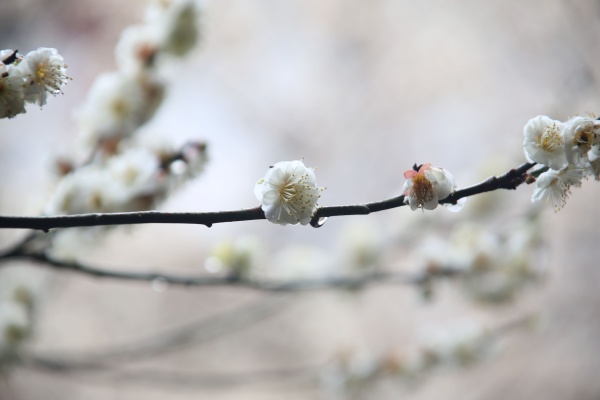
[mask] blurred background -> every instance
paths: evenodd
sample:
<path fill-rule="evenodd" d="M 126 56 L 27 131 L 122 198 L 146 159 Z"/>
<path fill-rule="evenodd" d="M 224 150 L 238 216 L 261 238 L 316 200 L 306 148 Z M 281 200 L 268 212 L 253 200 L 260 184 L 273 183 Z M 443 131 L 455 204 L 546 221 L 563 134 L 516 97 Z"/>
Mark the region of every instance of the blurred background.
<path fill-rule="evenodd" d="M 1 265 L 0 281 L 21 273 L 28 282 L 39 281 L 34 328 L 23 346 L 29 354 L 52 354 L 69 360 L 107 356 L 109 368 L 68 370 L 15 366 L 0 371 L 0 399 L 184 399 L 195 398 L 234 399 L 395 399 L 405 396 L 417 399 L 600 398 L 600 332 L 600 270 L 596 258 L 600 217 L 593 209 L 600 194 L 600 186 L 590 179 L 574 192 L 561 212 L 530 204 L 533 187 L 522 186 L 516 192 L 495 192 L 471 198 L 462 212 L 453 214 L 444 209 L 424 213 L 402 208 L 367 216 L 331 218 L 322 228 L 279 226 L 260 221 L 204 226 L 153 225 L 111 229 L 93 246 L 82 246 L 74 257 L 88 264 L 133 271 L 158 271 L 191 275 L 214 273 L 215 248 L 246 237 L 263 250 L 256 274 L 272 277 L 326 277 L 352 272 L 348 258 L 365 249 L 371 258 L 358 268 L 417 271 L 432 265 L 431 251 L 444 260 L 446 242 L 461 241 L 467 229 L 473 240 L 461 244 L 468 250 L 487 234 L 503 239 L 485 248 L 491 263 L 529 219 L 535 219 L 536 240 L 529 250 L 528 268 L 544 273 L 493 302 L 477 299 L 482 282 L 440 281 L 431 286 L 381 284 L 358 290 L 323 290 L 298 293 L 270 293 L 230 287 L 178 287 L 161 282 L 143 283 L 94 278 L 19 261 Z M 596 50 L 600 34 L 600 3 L 593 1 L 393 1 L 274 1 L 210 0 L 201 2 L 201 42 L 185 59 L 168 66 L 168 89 L 164 103 L 140 134 L 168 137 L 179 145 L 191 139 L 207 142 L 209 161 L 203 174 L 170 197 L 160 210 L 197 212 L 241 209 L 258 205 L 252 188 L 274 162 L 303 158 L 307 166 L 316 167 L 318 185 L 326 187 L 320 205 L 357 204 L 400 195 L 405 172 L 416 162 L 442 166 L 452 172 L 460 188 L 500 174 L 524 162 L 522 128 L 530 118 L 542 114 L 561 120 L 580 114 L 599 112 L 600 58 Z M 74 114 L 98 74 L 116 69 L 114 48 L 124 27 L 142 22 L 146 1 L 39 0 L 5 0 L 0 3 L 0 47 L 25 53 L 41 46 L 58 48 L 73 80 L 41 110 L 31 105 L 26 114 L 0 121 L 0 213 L 4 215 L 39 215 L 56 184 L 55 159 L 81 151 Z M 459 333 L 492 329 L 521 316 L 535 316 L 519 330 L 503 330 L 479 362 L 450 362 L 413 378 L 399 371 L 424 354 L 422 349 Z M 8 248 L 27 232 L 0 230 L 0 248 Z M 381 377 L 365 372 L 378 362 L 387 365 Z M 126 351 L 139 345 L 142 349 L 130 357 Z M 163 333 L 168 345 L 155 338 Z"/>

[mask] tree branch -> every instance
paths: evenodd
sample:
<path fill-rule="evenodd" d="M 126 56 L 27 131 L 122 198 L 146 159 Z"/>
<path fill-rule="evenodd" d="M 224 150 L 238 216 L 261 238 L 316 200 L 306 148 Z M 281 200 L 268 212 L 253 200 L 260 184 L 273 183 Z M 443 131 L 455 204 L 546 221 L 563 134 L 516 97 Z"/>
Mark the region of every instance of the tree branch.
<path fill-rule="evenodd" d="M 151 211 L 99 214 L 88 214 L 57 216 L 27 217 L 17 216 L 0 216 L 0 229 L 32 229 L 46 231 L 56 228 L 143 224 L 157 223 L 162 224 L 197 224 L 209 227 L 216 223 L 235 222 L 265 219 L 264 213 L 260 207 L 231 211 L 196 213 L 175 213 Z M 443 204 L 454 204 L 462 198 L 500 189 L 514 190 L 525 181 L 526 172 L 533 167 L 536 163 L 526 163 L 498 177 L 493 176 L 476 185 L 455 192 L 438 203 Z M 318 227 L 322 225 L 319 220 L 326 217 L 356 215 L 363 215 L 404 206 L 404 194 L 387 200 L 359 205 L 332 206 L 319 208 L 311 221 L 312 227 Z"/>
<path fill-rule="evenodd" d="M 119 269 L 108 269 L 91 267 L 80 263 L 53 259 L 45 254 L 33 254 L 21 252 L 17 249 L 0 257 L 0 262 L 16 259 L 23 259 L 45 264 L 59 270 L 65 270 L 95 277 L 134 281 L 151 282 L 157 280 L 161 280 L 168 284 L 177 286 L 234 287 L 270 292 L 292 292 L 327 289 L 346 289 L 357 290 L 375 284 L 406 285 L 423 285 L 435 277 L 448 277 L 456 275 L 458 271 L 450 267 L 441 267 L 434 270 L 428 270 L 420 273 L 390 272 L 379 271 L 357 276 L 336 276 L 327 278 L 305 279 L 286 281 L 252 280 L 231 274 L 223 276 L 197 276 L 193 277 L 152 272 L 140 272 L 126 271 Z"/>

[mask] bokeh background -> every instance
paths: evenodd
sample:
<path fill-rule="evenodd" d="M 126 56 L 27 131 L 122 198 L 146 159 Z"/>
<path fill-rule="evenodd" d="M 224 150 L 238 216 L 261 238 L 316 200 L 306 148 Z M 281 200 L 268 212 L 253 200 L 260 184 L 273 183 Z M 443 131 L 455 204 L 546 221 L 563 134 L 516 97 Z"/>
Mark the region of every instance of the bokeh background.
<path fill-rule="evenodd" d="M 303 158 L 308 166 L 316 166 L 319 185 L 327 186 L 321 205 L 354 204 L 386 198 L 401 193 L 402 173 L 416 163 L 430 162 L 451 170 L 461 187 L 523 163 L 522 126 L 539 113 L 563 120 L 580 113 L 600 112 L 599 79 L 600 4 L 595 1 L 419 1 L 217 0 L 203 2 L 202 39 L 198 48 L 182 62 L 173 64 L 166 101 L 144 131 L 184 143 L 188 138 L 208 141 L 210 161 L 203 175 L 170 198 L 161 209 L 172 211 L 213 211 L 254 207 L 253 185 L 273 162 Z M 0 399 L 164 399 L 269 399 L 352 398 L 350 394 L 332 393 L 311 380 L 274 377 L 247 384 L 211 384 L 210 375 L 299 368 L 326 362 L 341 352 L 410 354 L 430 334 L 474 321 L 490 324 L 524 312 L 539 315 L 538 329 L 509 334 L 496 356 L 468 368 L 450 368 L 435 372 L 415 386 L 376 382 L 357 398 L 382 399 L 496 398 L 599 399 L 600 272 L 596 256 L 600 218 L 595 210 L 600 188 L 592 179 L 575 191 L 562 211 L 543 210 L 544 246 L 539 260 L 550 270 L 547 279 L 503 306 L 476 306 L 443 285 L 432 301 L 424 301 L 415 287 L 377 285 L 359 292 L 321 291 L 279 296 L 232 288 L 157 288 L 147 284 L 102 280 L 16 262 L 1 268 L 25 270 L 45 277 L 34 333 L 26 347 L 33 352 L 82 353 L 100 351 L 196 321 L 205 321 L 265 299 L 268 310 L 253 323 L 236 325 L 229 320 L 204 329 L 195 343 L 141 359 L 115 361 L 116 371 L 137 371 L 154 368 L 206 377 L 206 382 L 161 382 L 151 377 L 119 380 L 119 373 L 98 376 L 16 368 L 4 372 L 0 381 Z M 35 215 L 41 211 L 56 181 L 52 166 L 56 157 L 80 151 L 73 114 L 97 75 L 115 68 L 114 47 L 123 28 L 142 20 L 145 1 L 39 0 L 5 0 L 0 3 L 0 47 L 28 51 L 41 46 L 57 48 L 67 61 L 72 82 L 42 110 L 29 106 L 27 114 L 0 121 L 0 214 Z M 295 244 L 325 254 L 334 253 L 350 228 L 371 229 L 388 237 L 402 237 L 421 220 L 428 225 L 419 235 L 446 228 L 476 217 L 493 227 L 522 217 L 530 208 L 531 187 L 522 186 L 516 192 L 484 194 L 485 218 L 467 210 L 454 215 L 439 209 L 427 216 L 404 208 L 373 215 L 330 219 L 322 229 L 276 226 L 260 221 L 205 227 L 164 225 L 113 229 L 101 243 L 81 251 L 80 258 L 90 263 L 135 270 L 155 269 L 183 273 L 204 273 L 205 260 L 218 242 L 250 235 L 264 243 L 271 256 Z M 26 232 L 2 231 L 0 246 L 6 248 Z"/>

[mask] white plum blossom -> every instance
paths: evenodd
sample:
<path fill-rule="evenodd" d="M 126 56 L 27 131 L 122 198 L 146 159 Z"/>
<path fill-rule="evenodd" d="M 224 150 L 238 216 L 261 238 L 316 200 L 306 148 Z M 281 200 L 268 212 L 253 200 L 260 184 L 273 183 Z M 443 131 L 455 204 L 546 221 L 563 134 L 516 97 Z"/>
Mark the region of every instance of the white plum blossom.
<path fill-rule="evenodd" d="M 205 261 L 205 268 L 209 273 L 223 272 L 230 276 L 234 276 L 242 280 L 248 280 L 255 279 L 262 271 L 268 259 L 267 253 L 262 244 L 257 238 L 250 236 L 244 236 L 231 240 L 227 240 L 219 243 L 213 250 L 211 255 Z"/>
<path fill-rule="evenodd" d="M 597 143 L 598 132 L 600 131 L 600 121 L 586 117 L 576 116 L 565 123 L 564 134 L 566 158 L 570 164 L 583 167 L 587 165 L 590 160 L 588 154 Z M 596 155 L 591 156 L 595 159 Z"/>
<path fill-rule="evenodd" d="M 147 16 L 148 24 L 153 26 L 160 36 L 160 50 L 174 56 L 181 57 L 188 53 L 196 44 L 198 39 L 199 33 L 198 9 L 195 0 L 156 0 L 147 8 Z"/>
<path fill-rule="evenodd" d="M 57 50 L 53 48 L 39 48 L 35 51 L 30 52 L 24 56 L 18 66 L 20 72 L 25 80 L 26 85 L 25 92 L 25 101 L 42 106 L 46 104 L 48 94 L 56 95 L 62 92 L 61 87 L 68 82 L 69 78 L 66 74 L 66 67 L 62 56 L 58 54 Z"/>
<path fill-rule="evenodd" d="M 537 178 L 535 190 L 532 197 L 532 202 L 539 201 L 549 201 L 552 205 L 555 211 L 560 210 L 566 203 L 567 198 L 570 193 L 570 187 L 575 186 L 580 187 L 584 169 L 570 166 L 560 171 L 556 171 L 551 169 L 543 173 Z"/>
<path fill-rule="evenodd" d="M 165 55 L 180 57 L 185 55 L 196 45 L 198 37 L 198 11 L 194 0 L 187 0 L 167 1 L 162 0 L 153 2 L 148 8 L 148 17 L 146 23 L 129 27 L 124 30 L 115 49 L 115 55 L 117 64 L 122 71 L 131 72 L 137 72 L 141 70 L 154 68 L 162 61 Z"/>
<path fill-rule="evenodd" d="M 111 158 L 105 163 L 93 164 L 76 169 L 62 178 L 45 210 L 47 215 L 79 214 L 94 212 L 116 212 L 139 211 L 151 209 L 165 196 L 167 187 L 166 178 L 160 168 L 159 161 L 156 156 L 146 149 L 134 148 Z"/>
<path fill-rule="evenodd" d="M 524 134 L 525 138 L 523 143 L 525 155 L 530 162 L 534 162 L 545 165 L 553 169 L 558 170 L 564 168 L 567 164 L 567 160 L 565 152 L 565 141 L 563 135 L 562 129 L 564 125 L 562 122 L 554 120 L 546 116 L 540 115 L 528 121 L 524 128 Z"/>
<path fill-rule="evenodd" d="M 5 65 L 0 62 L 0 118 L 11 118 L 21 113 L 25 113 L 25 86 L 23 81 L 18 73 L 14 73 L 16 70 L 10 65 Z"/>
<path fill-rule="evenodd" d="M 62 92 L 61 87 L 70 79 L 66 74 L 66 66 L 55 48 L 39 48 L 29 53 L 24 57 L 16 51 L 8 49 L 0 50 L 0 118 L 11 118 L 21 113 L 25 113 L 25 103 L 32 103 L 42 106 L 46 104 L 48 94 L 55 95 Z"/>
<path fill-rule="evenodd" d="M 588 116 L 576 116 L 565 122 L 556 121 L 544 116 L 539 116 L 530 120 L 524 128 L 525 138 L 524 145 L 526 157 L 549 168 L 538 177 L 532 201 L 546 200 L 551 202 L 556 212 L 564 206 L 569 195 L 571 186 L 581 187 L 582 178 L 592 174 L 597 180 L 600 176 L 600 121 Z"/>
<path fill-rule="evenodd" d="M 195 46 L 198 36 L 198 15 L 196 7 L 193 1 L 189 0 L 181 0 L 179 1 L 172 1 L 166 13 L 163 24 L 165 35 L 165 39 L 163 43 L 163 50 L 169 53 L 180 57 L 185 55 Z"/>
<path fill-rule="evenodd" d="M 409 205 L 413 211 L 419 208 L 431 210 L 437 208 L 439 201 L 444 199 L 450 195 L 456 188 L 455 182 L 453 176 L 447 171 L 442 168 L 436 167 L 432 167 L 431 164 L 424 164 L 405 172 L 404 176 L 407 180 L 403 187 L 403 192 L 405 196 L 404 203 Z M 450 210 L 456 211 L 456 208 Z"/>
<path fill-rule="evenodd" d="M 96 166 L 87 166 L 78 169 L 66 175 L 61 179 L 45 209 L 45 215 L 79 214 L 93 212 L 107 212 L 104 191 L 112 186 L 109 177 L 101 169 Z"/>
<path fill-rule="evenodd" d="M 29 333 L 31 328 L 31 319 L 29 311 L 25 305 L 19 302 L 12 300 L 5 300 L 0 305 L 0 360 L 6 357 L 10 357 L 16 348 L 26 337 Z"/>
<path fill-rule="evenodd" d="M 135 25 L 127 28 L 123 31 L 119 40 L 115 48 L 115 56 L 117 64 L 122 71 L 133 72 L 137 72 L 142 69 L 151 67 L 154 64 L 160 44 L 160 35 L 157 29 L 151 25 Z"/>
<path fill-rule="evenodd" d="M 118 197 L 122 202 L 124 212 L 128 208 L 141 209 L 146 208 L 140 202 L 140 200 L 150 202 L 147 207 L 151 207 L 166 194 L 166 173 L 161 170 L 160 161 L 157 156 L 148 150 L 143 148 L 131 148 L 125 152 L 109 159 L 105 169 L 114 185 L 119 187 L 117 190 Z M 126 204 L 134 203 L 130 205 Z"/>
<path fill-rule="evenodd" d="M 79 120 L 89 143 L 93 144 L 109 139 L 119 139 L 131 136 L 135 131 L 152 117 L 162 100 L 164 92 L 164 84 L 145 74 L 131 74 L 120 72 L 102 74 L 94 83 L 90 91 L 86 102 L 79 112 Z"/>
<path fill-rule="evenodd" d="M 323 190 L 316 185 L 316 177 L 312 168 L 307 168 L 301 160 L 278 162 L 268 170 L 264 178 L 258 181 L 254 190 L 255 195 L 260 202 L 266 217 L 270 222 L 283 225 L 300 223 L 304 225 L 308 224 L 317 209 L 317 203 L 320 196 L 319 192 Z"/>

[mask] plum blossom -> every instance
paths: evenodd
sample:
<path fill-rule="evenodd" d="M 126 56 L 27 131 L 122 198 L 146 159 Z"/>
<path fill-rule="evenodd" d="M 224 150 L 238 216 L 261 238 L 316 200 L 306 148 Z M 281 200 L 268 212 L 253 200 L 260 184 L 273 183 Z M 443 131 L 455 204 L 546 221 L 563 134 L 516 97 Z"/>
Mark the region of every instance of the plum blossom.
<path fill-rule="evenodd" d="M 115 57 L 117 64 L 122 71 L 130 72 L 134 73 L 154 65 L 155 60 L 160 44 L 160 35 L 153 25 L 144 24 L 131 26 L 124 30 L 115 48 Z"/>
<path fill-rule="evenodd" d="M 579 116 L 570 119 L 565 124 L 564 131 L 565 149 L 566 157 L 569 164 L 583 167 L 587 165 L 590 160 L 590 156 L 588 154 L 597 143 L 597 139 L 600 128 L 600 122 L 591 118 Z M 596 158 L 594 150 L 592 158 Z"/>
<path fill-rule="evenodd" d="M 307 168 L 301 160 L 278 162 L 268 170 L 264 178 L 258 181 L 254 190 L 255 195 L 260 202 L 266 217 L 270 222 L 283 225 L 300 223 L 304 225 L 308 224 L 317 209 L 317 202 L 320 197 L 319 192 L 325 189 L 317 187 L 315 174 L 312 168 Z"/>
<path fill-rule="evenodd" d="M 0 62 L 0 118 L 11 118 L 21 113 L 25 113 L 25 109 L 24 90 L 25 86 L 20 76 L 20 75 L 10 72 L 15 70 L 9 65 L 5 65 Z"/>
<path fill-rule="evenodd" d="M 132 136 L 135 131 L 152 117 L 162 101 L 164 92 L 164 83 L 147 74 L 140 73 L 134 74 L 119 72 L 102 74 L 94 83 L 83 106 L 79 111 L 79 121 L 89 143 L 95 144 L 104 140 L 115 139 L 117 140 Z"/>
<path fill-rule="evenodd" d="M 546 116 L 540 115 L 528 121 L 524 128 L 524 134 L 525 138 L 523 143 L 525 155 L 530 162 L 534 162 L 545 165 L 553 169 L 558 170 L 564 168 L 567 164 L 567 158 L 565 152 L 565 141 L 562 130 L 564 125 L 562 122 L 554 120 Z"/>
<path fill-rule="evenodd" d="M 545 200 L 551 203 L 555 211 L 560 210 L 566 203 L 567 198 L 570 193 L 570 186 L 580 187 L 584 172 L 583 168 L 574 167 L 570 165 L 559 172 L 551 169 L 543 173 L 537 178 L 535 190 L 532 197 L 532 202 Z"/>
<path fill-rule="evenodd" d="M 21 113 L 25 113 L 25 103 L 32 103 L 42 106 L 46 104 L 48 94 L 55 95 L 62 92 L 61 87 L 70 79 L 66 74 L 66 66 L 55 48 L 40 48 L 23 56 L 16 50 L 5 49 L 0 51 L 0 118 L 11 118 Z"/>
<path fill-rule="evenodd" d="M 453 176 L 447 171 L 438 167 L 432 167 L 430 163 L 419 166 L 415 165 L 411 170 L 405 172 L 404 176 L 407 180 L 404 185 L 403 190 L 405 196 L 404 203 L 409 205 L 413 211 L 419 208 L 433 210 L 438 206 L 438 202 L 449 196 L 456 188 L 455 182 Z"/>
<path fill-rule="evenodd" d="M 173 56 L 180 57 L 184 56 L 196 45 L 199 35 L 199 11 L 195 0 L 156 0 L 150 4 L 147 10 L 147 19 L 149 24 L 155 27 L 156 31 L 160 36 L 160 50 Z"/>
<path fill-rule="evenodd" d="M 48 94 L 56 95 L 62 92 L 61 87 L 68 82 L 69 78 L 66 74 L 66 67 L 62 56 L 58 54 L 57 50 L 53 48 L 39 48 L 35 51 L 30 52 L 24 56 L 18 67 L 26 82 L 25 97 L 25 101 L 41 106 L 45 105 L 47 100 Z"/>

